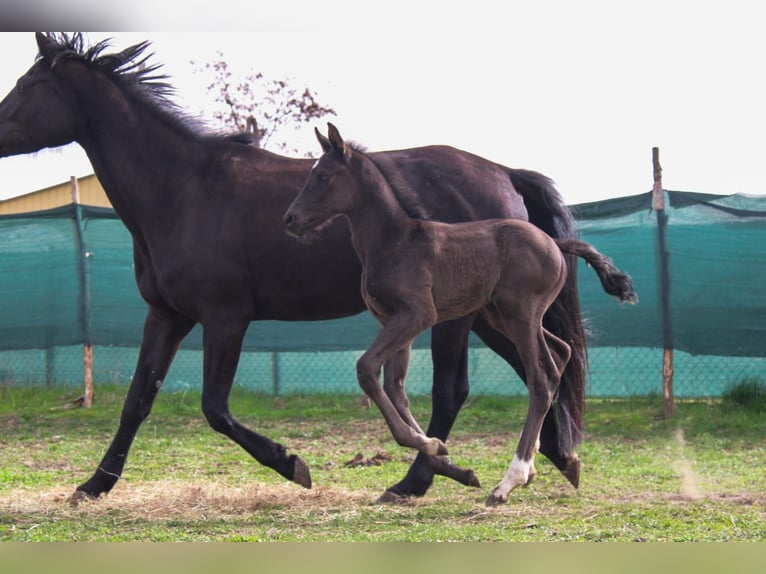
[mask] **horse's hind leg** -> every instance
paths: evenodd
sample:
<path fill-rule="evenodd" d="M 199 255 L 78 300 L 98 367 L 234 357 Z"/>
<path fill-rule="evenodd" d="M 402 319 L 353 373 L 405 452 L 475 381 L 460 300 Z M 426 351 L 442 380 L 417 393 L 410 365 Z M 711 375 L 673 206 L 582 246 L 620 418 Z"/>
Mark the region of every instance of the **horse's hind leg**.
<path fill-rule="evenodd" d="M 438 324 L 431 329 L 431 350 L 433 366 L 432 405 L 432 414 L 426 434 L 446 441 L 460 409 L 468 395 L 468 339 L 474 315 Z M 431 485 L 435 474 L 446 476 L 467 486 L 479 487 L 480 483 L 474 472 L 469 469 L 463 469 L 454 464 L 445 456 L 430 456 L 419 453 L 403 479 L 386 490 L 379 500 L 383 502 L 397 501 L 412 496 L 423 496 Z"/>
<path fill-rule="evenodd" d="M 240 356 L 242 343 L 248 323 L 234 316 L 227 319 L 218 317 L 215 322 L 204 323 L 203 341 L 204 355 L 204 370 L 202 404 L 202 410 L 211 428 L 236 442 L 260 463 L 273 469 L 286 478 L 307 488 L 311 488 L 311 479 L 308 467 L 297 455 L 287 455 L 285 447 L 253 431 L 234 419 L 229 410 L 228 399 Z"/>
<path fill-rule="evenodd" d="M 75 502 L 83 497 L 97 497 L 104 493 L 108 493 L 121 476 L 129 450 L 141 424 L 149 414 L 154 401 L 180 343 L 194 325 L 193 321 L 180 317 L 172 312 L 152 305 L 145 320 L 143 337 L 136 368 L 123 407 L 118 430 L 96 471 L 89 480 L 78 487 L 70 499 Z"/>

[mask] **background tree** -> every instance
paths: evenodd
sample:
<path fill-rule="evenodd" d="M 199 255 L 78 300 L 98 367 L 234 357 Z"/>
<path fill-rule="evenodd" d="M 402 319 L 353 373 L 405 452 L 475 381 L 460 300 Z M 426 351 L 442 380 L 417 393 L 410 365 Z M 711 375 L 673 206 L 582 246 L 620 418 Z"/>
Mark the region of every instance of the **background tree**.
<path fill-rule="evenodd" d="M 213 79 L 207 88 L 220 106 L 212 115 L 229 131 L 251 133 L 254 138 L 254 145 L 266 149 L 278 150 L 284 153 L 299 153 L 298 149 L 288 144 L 282 135 L 286 127 L 292 127 L 296 131 L 304 124 L 329 115 L 336 115 L 335 109 L 319 104 L 313 91 L 308 88 L 299 89 L 290 84 L 287 79 L 277 80 L 266 79 L 260 72 L 251 72 L 242 78 L 235 78 L 230 69 L 222 52 L 218 52 L 218 59 L 200 66 L 196 70 L 213 73 Z"/>

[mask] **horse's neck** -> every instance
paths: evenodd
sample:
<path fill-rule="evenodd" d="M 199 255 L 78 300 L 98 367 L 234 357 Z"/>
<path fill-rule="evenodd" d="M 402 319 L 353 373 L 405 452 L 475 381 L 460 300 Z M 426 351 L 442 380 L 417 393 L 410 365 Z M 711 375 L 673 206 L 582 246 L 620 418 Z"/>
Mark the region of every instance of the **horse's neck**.
<path fill-rule="evenodd" d="M 365 156 L 359 156 L 356 160 L 354 175 L 359 185 L 360 195 L 355 202 L 354 207 L 349 214 L 354 244 L 360 256 L 364 259 L 371 255 L 385 253 L 412 229 L 412 220 L 401 206 L 392 188 L 384 176 L 373 162 Z"/>
<path fill-rule="evenodd" d="M 132 99 L 109 79 L 94 75 L 87 84 L 76 87 L 84 120 L 77 141 L 84 148 L 107 195 L 118 213 L 132 231 L 136 214 L 150 212 L 159 217 L 176 203 L 173 196 L 179 187 L 168 183 L 175 170 L 188 169 L 194 162 L 194 146 L 192 141 L 185 141 L 179 130 L 160 113 L 149 108 L 153 104 Z"/>

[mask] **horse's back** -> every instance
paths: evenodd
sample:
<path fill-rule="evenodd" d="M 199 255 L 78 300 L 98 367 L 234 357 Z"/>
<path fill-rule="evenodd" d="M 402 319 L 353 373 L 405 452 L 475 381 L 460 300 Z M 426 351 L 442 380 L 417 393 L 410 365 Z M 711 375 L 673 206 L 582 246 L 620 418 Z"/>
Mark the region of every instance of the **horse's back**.
<path fill-rule="evenodd" d="M 372 153 L 368 155 L 389 182 L 404 209 L 411 217 L 454 223 L 464 221 L 503 217 L 508 218 L 529 219 L 523 199 L 514 187 L 511 181 L 509 168 L 468 152 L 446 145 L 434 145 L 422 147 Z"/>

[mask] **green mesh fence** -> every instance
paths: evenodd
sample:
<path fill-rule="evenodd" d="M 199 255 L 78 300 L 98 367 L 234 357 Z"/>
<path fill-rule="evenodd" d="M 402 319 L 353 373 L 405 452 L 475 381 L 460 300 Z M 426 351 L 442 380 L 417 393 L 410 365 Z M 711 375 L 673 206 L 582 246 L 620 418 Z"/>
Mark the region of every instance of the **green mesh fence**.
<path fill-rule="evenodd" d="M 766 199 L 741 196 L 716 196 L 666 191 L 665 234 L 666 259 L 660 255 L 658 215 L 651 210 L 651 194 L 574 206 L 581 235 L 632 275 L 641 300 L 637 306 L 622 306 L 603 293 L 594 273 L 582 265 L 579 271 L 581 301 L 589 332 L 589 396 L 620 396 L 661 392 L 663 345 L 669 340 L 675 350 L 675 394 L 679 397 L 717 396 L 730 384 L 745 378 L 766 378 L 766 270 L 763 247 L 766 243 Z M 43 212 L 0 217 L 0 289 L 5 305 L 0 321 L 0 385 L 39 385 L 80 386 L 83 379 L 82 344 L 92 342 L 96 388 L 100 382 L 129 383 L 135 367 L 146 308 L 135 287 L 131 238 L 112 210 L 73 205 Z M 353 364 L 377 332 L 377 323 L 366 313 L 348 319 L 320 322 L 254 322 L 248 331 L 235 385 L 265 393 L 359 393 Z M 472 394 L 525 394 L 525 387 L 504 362 L 472 337 L 469 366 Z M 199 326 L 187 337 L 164 383 L 172 390 L 200 389 L 202 373 L 201 330 Z M 432 374 L 427 333 L 417 340 L 407 384 L 411 394 L 429 394 Z M 661 290 L 660 268 L 667 264 L 669 288 Z M 663 296 L 669 313 L 663 317 Z"/>

